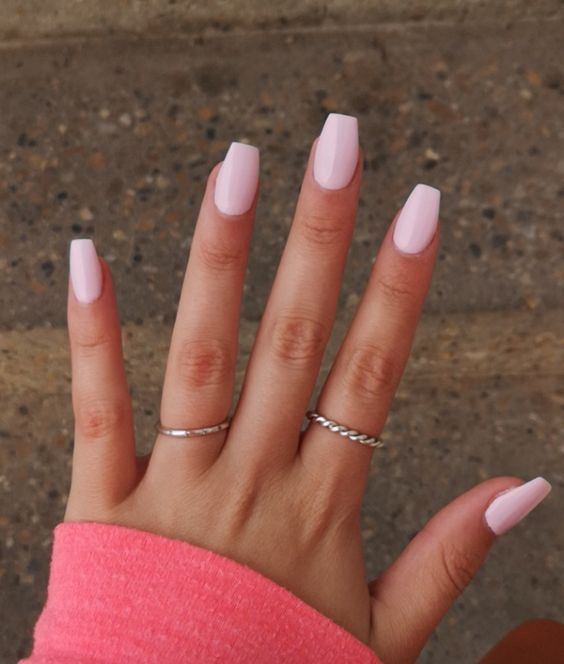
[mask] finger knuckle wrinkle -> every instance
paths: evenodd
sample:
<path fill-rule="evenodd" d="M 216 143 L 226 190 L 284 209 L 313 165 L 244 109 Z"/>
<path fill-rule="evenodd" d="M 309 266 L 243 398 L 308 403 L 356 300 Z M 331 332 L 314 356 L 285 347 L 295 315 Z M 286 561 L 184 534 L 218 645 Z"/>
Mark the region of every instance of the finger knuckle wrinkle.
<path fill-rule="evenodd" d="M 311 244 L 315 245 L 328 247 L 335 246 L 343 246 L 348 229 L 344 221 L 339 216 L 328 214 L 311 213 L 304 217 L 301 226 L 302 234 L 305 240 Z"/>
<path fill-rule="evenodd" d="M 226 346 L 218 340 L 210 340 L 187 341 L 181 347 L 178 358 L 178 367 L 182 381 L 190 387 L 202 387 L 220 385 L 224 384 L 230 377 L 233 365 L 231 354 Z"/>
<path fill-rule="evenodd" d="M 440 546 L 441 559 L 444 583 L 447 585 L 447 591 L 451 593 L 454 598 L 461 594 L 473 578 L 479 566 L 480 561 L 470 553 L 451 543 L 446 543 L 442 542 Z"/>
<path fill-rule="evenodd" d="M 118 429 L 125 419 L 126 409 L 125 405 L 119 400 L 105 399 L 80 400 L 75 410 L 75 414 L 78 430 L 83 437 L 90 439 L 100 439 L 109 437 Z"/>
<path fill-rule="evenodd" d="M 367 345 L 356 349 L 352 355 L 345 371 L 345 381 L 349 390 L 358 398 L 371 401 L 377 399 L 383 395 L 387 395 L 394 390 L 397 372 L 395 362 L 390 354 L 379 347 Z"/>
<path fill-rule="evenodd" d="M 318 360 L 323 351 L 325 338 L 325 331 L 323 325 L 318 321 L 301 316 L 283 316 L 277 320 L 274 326 L 272 336 L 272 346 L 277 357 L 286 362 L 300 364 L 307 363 L 313 360 Z"/>
<path fill-rule="evenodd" d="M 109 329 L 104 325 L 93 323 L 81 325 L 74 330 L 74 340 L 79 350 L 86 354 L 95 352 L 111 345 L 112 341 L 112 335 Z"/>
<path fill-rule="evenodd" d="M 414 292 L 413 287 L 405 282 L 405 280 L 388 278 L 390 277 L 382 277 L 377 278 L 376 287 L 378 291 L 380 291 L 388 303 L 392 305 L 403 304 L 405 303 L 410 304 L 414 303 L 417 299 L 416 293 Z"/>
<path fill-rule="evenodd" d="M 244 267 L 245 253 L 241 250 L 218 241 L 213 243 L 203 241 L 200 245 L 200 256 L 205 266 L 209 269 L 215 272 L 222 272 L 242 269 Z"/>

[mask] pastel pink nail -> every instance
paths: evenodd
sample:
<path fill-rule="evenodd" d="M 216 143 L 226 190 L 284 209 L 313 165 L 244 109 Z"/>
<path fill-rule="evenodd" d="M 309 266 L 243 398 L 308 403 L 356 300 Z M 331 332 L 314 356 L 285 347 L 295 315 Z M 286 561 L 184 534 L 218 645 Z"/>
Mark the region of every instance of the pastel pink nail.
<path fill-rule="evenodd" d="M 336 113 L 332 113 L 327 118 L 317 143 L 316 148 L 313 171 L 314 178 L 322 187 L 333 190 L 344 188 L 351 181 L 357 165 L 359 151 L 358 136 L 358 122 L 356 117 Z"/>
<path fill-rule="evenodd" d="M 414 188 L 403 207 L 396 222 L 393 237 L 394 243 L 399 250 L 405 253 L 412 254 L 420 253 L 428 246 L 436 232 L 440 203 L 440 190 L 424 184 L 418 184 Z"/>
<path fill-rule="evenodd" d="M 259 175 L 259 150 L 254 146 L 237 142 L 232 142 L 228 150 L 217 177 L 214 196 L 215 204 L 220 211 L 227 215 L 239 215 L 248 211 L 251 207 L 257 190 Z"/>
<path fill-rule="evenodd" d="M 501 494 L 490 504 L 485 513 L 486 522 L 495 535 L 501 535 L 507 532 L 523 519 L 549 494 L 552 488 L 549 482 L 540 476 L 520 486 L 512 489 Z"/>
<path fill-rule="evenodd" d="M 71 242 L 70 249 L 70 272 L 72 287 L 76 298 L 82 303 L 88 304 L 93 302 L 101 296 L 103 276 L 100 264 L 93 241 L 90 239 L 76 239 Z"/>

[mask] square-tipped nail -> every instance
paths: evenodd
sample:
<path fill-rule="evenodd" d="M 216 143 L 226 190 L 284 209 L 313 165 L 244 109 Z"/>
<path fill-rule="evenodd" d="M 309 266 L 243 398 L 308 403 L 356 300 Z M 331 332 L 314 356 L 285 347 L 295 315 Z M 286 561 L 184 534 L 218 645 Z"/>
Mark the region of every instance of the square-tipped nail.
<path fill-rule="evenodd" d="M 440 202 L 440 190 L 424 184 L 418 184 L 410 194 L 399 215 L 394 229 L 393 240 L 397 248 L 404 253 L 413 254 L 419 253 L 427 247 L 435 234 L 438 222 Z"/>
<path fill-rule="evenodd" d="M 544 478 L 538 477 L 526 483 L 503 493 L 493 500 L 485 512 L 485 519 L 491 530 L 497 535 L 504 534 L 516 525 L 532 511 L 550 492 L 552 487 Z"/>
<path fill-rule="evenodd" d="M 313 172 L 315 180 L 324 188 L 335 190 L 343 188 L 351 181 L 357 165 L 359 151 L 358 136 L 358 122 L 356 117 L 340 114 L 332 113 L 327 118 L 316 146 Z"/>
<path fill-rule="evenodd" d="M 257 190 L 259 175 L 259 150 L 254 146 L 237 142 L 233 142 L 230 146 L 221 167 L 216 180 L 214 199 L 217 207 L 221 212 L 227 215 L 239 215 L 248 211 L 251 207 Z"/>
<path fill-rule="evenodd" d="M 76 239 L 71 242 L 70 249 L 70 272 L 72 287 L 76 298 L 82 303 L 88 304 L 93 302 L 100 297 L 102 290 L 102 283 L 103 279 L 101 267 L 93 241 L 90 239 Z"/>

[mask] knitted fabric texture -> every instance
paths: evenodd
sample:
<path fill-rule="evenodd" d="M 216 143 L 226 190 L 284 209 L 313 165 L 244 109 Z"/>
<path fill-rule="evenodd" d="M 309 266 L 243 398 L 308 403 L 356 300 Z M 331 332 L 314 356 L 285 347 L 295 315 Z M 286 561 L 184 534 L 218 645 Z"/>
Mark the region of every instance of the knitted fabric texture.
<path fill-rule="evenodd" d="M 32 664 L 171 663 L 221 663 L 380 664 L 370 649 L 345 630 L 280 586 L 247 567 L 202 548 L 149 533 L 116 526 L 93 523 L 65 523 L 57 526 L 55 532 L 47 601 L 35 628 L 33 653 L 24 662 Z"/>

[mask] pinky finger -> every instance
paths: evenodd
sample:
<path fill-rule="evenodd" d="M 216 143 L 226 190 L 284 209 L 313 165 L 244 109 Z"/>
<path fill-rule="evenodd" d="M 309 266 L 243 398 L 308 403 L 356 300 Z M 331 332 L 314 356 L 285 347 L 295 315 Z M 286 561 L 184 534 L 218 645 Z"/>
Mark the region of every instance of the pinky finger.
<path fill-rule="evenodd" d="M 108 507 L 122 500 L 133 488 L 137 475 L 132 409 L 126 380 L 122 354 L 120 325 L 110 272 L 106 263 L 98 258 L 93 242 L 88 239 L 77 239 L 70 244 L 70 278 L 68 302 L 68 321 L 72 367 L 72 399 L 75 418 L 75 443 L 73 457 L 72 484 L 66 520 L 88 519 L 96 505 Z"/>

